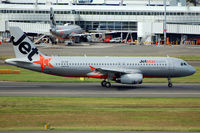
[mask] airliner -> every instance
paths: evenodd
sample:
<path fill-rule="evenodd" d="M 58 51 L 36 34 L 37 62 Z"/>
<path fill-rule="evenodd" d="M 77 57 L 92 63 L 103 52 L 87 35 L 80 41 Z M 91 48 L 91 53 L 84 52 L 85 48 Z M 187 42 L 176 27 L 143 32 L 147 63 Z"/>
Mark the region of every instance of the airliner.
<path fill-rule="evenodd" d="M 105 33 L 101 32 L 102 33 L 86 33 L 79 25 L 73 24 L 68 23 L 64 25 L 56 25 L 54 18 L 54 11 L 52 7 L 50 9 L 50 33 L 56 37 L 56 38 L 66 40 L 70 40 L 71 43 L 73 43 L 77 37 L 78 38 L 80 39 L 81 37 L 86 39 L 89 43 L 91 40 L 91 36 L 94 35 L 100 35 L 105 34 Z M 108 34 L 110 33 L 111 34 L 115 32 L 106 32 L 107 35 Z"/>
<path fill-rule="evenodd" d="M 74 37 L 78 37 L 83 36 L 83 31 L 81 27 L 77 25 L 73 24 L 69 24 L 61 25 L 57 26 L 54 20 L 54 13 L 53 8 L 50 8 L 50 28 L 51 26 L 50 33 L 52 34 L 58 38 L 61 39 L 72 39 Z"/>
<path fill-rule="evenodd" d="M 7 59 L 4 61 L 8 64 L 13 65 L 27 69 L 57 76 L 72 77 L 82 77 L 99 78 L 104 80 L 100 83 L 104 87 L 110 88 L 111 86 L 110 81 L 114 81 L 118 83 L 125 84 L 142 84 L 143 78 L 168 78 L 168 87 L 172 87 L 171 78 L 176 77 L 182 77 L 192 75 L 197 71 L 185 61 L 177 58 L 167 57 L 89 57 L 85 56 L 81 57 L 77 57 L 71 56 L 72 57 L 52 56 L 47 56 L 38 50 L 36 46 L 19 27 L 10 27 L 10 32 L 12 36 L 11 40 L 13 44 L 16 57 L 17 58 Z"/>

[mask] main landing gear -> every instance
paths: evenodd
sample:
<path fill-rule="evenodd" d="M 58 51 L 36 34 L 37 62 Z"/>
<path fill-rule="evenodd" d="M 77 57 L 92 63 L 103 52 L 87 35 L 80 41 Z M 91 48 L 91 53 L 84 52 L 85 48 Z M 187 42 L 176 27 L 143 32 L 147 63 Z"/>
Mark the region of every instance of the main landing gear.
<path fill-rule="evenodd" d="M 168 78 L 168 86 L 169 88 L 173 87 L 173 85 L 171 81 L 171 78 Z"/>
<path fill-rule="evenodd" d="M 110 88 L 111 86 L 111 84 L 108 80 L 108 82 L 105 80 L 104 79 L 101 83 L 102 87 Z"/>

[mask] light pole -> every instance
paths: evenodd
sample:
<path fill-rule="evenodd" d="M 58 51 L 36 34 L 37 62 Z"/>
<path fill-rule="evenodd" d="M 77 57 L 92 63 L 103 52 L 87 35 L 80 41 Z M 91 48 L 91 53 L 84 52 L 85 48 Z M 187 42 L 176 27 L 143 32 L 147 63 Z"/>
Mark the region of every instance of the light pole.
<path fill-rule="evenodd" d="M 164 0 L 164 24 L 163 28 L 164 36 L 164 45 L 166 45 L 166 36 L 167 38 L 166 33 L 167 31 L 166 22 L 167 24 L 166 19 L 166 0 Z"/>

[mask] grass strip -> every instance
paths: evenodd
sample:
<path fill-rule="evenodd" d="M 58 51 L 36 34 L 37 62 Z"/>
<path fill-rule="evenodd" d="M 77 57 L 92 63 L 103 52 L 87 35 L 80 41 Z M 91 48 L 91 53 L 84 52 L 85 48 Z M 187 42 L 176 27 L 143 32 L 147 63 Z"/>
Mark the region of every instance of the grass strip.
<path fill-rule="evenodd" d="M 51 97 L 0 97 L 0 130 L 45 130 L 44 126 L 47 122 L 50 126 L 49 130 L 72 130 L 95 131 L 108 131 L 112 130 L 117 131 L 200 131 L 200 127 L 199 123 L 200 119 L 200 98 L 87 98 Z"/>
<path fill-rule="evenodd" d="M 200 61 L 200 56 L 194 55 L 190 55 L 192 56 L 173 56 L 171 57 L 179 58 L 186 61 Z"/>
<path fill-rule="evenodd" d="M 0 56 L 0 60 L 3 60 L 11 58 L 16 58 L 12 56 Z"/>

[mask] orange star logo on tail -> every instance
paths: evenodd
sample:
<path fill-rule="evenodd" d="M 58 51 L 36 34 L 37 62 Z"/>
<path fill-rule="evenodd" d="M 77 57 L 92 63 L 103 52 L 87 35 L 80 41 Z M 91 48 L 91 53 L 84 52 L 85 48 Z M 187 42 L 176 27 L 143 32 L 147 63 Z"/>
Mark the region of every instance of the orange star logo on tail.
<path fill-rule="evenodd" d="M 46 66 L 51 67 L 55 67 L 50 63 L 49 63 L 52 58 L 49 58 L 45 59 L 41 54 L 40 56 L 40 60 L 32 62 L 34 63 L 42 65 L 41 66 L 41 71 L 43 71 Z"/>

